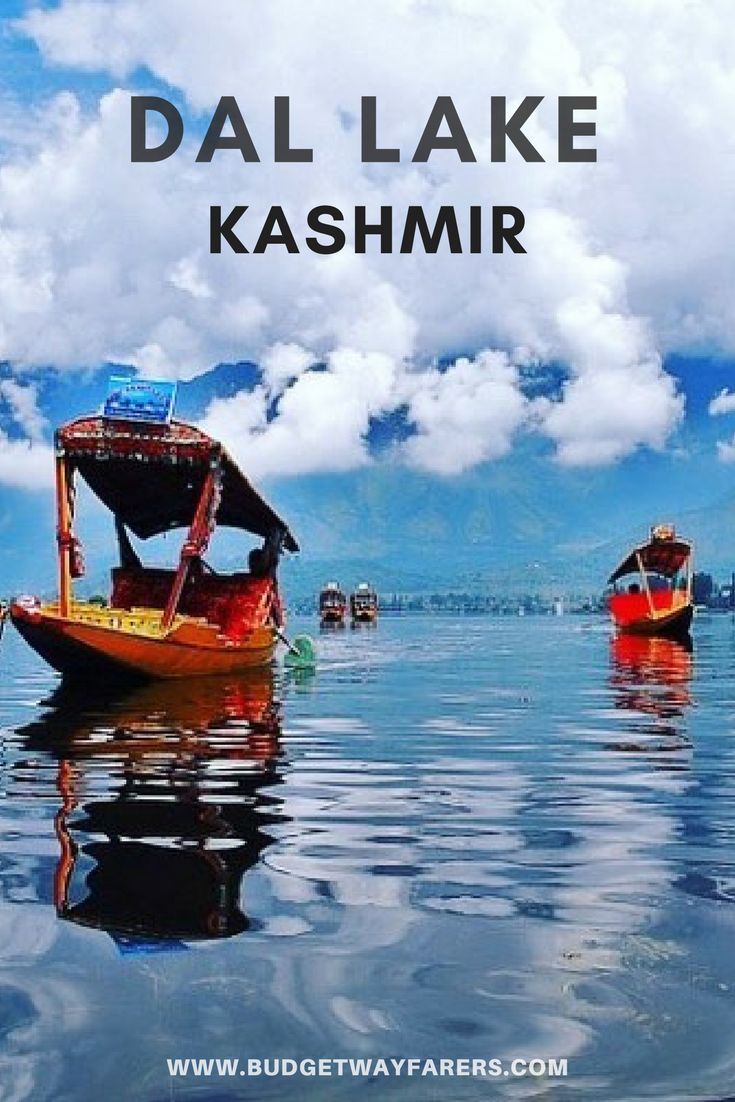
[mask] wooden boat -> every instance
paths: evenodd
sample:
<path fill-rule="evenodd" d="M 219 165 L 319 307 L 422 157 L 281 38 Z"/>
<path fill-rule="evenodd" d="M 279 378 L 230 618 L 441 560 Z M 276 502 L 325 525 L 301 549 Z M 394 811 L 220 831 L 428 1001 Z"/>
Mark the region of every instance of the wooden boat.
<path fill-rule="evenodd" d="M 328 582 L 319 594 L 319 612 L 321 624 L 326 625 L 344 626 L 347 607 L 347 600 L 344 592 L 337 582 Z"/>
<path fill-rule="evenodd" d="M 659 525 L 652 528 L 649 541 L 633 549 L 610 576 L 608 584 L 614 587 L 608 599 L 608 607 L 616 628 L 621 634 L 658 635 L 681 639 L 688 635 L 693 615 L 693 550 L 690 543 L 677 537 L 672 525 Z M 637 580 L 622 587 L 621 580 L 636 575 Z"/>
<path fill-rule="evenodd" d="M 70 422 L 56 433 L 56 482 L 59 591 L 57 600 L 47 603 L 35 598 L 18 598 L 11 604 L 10 617 L 22 636 L 48 663 L 64 675 L 170 678 L 233 673 L 271 661 L 283 616 L 276 575 L 280 551 L 299 549 L 288 528 L 251 486 L 221 444 L 193 426 L 178 421 L 162 424 L 144 424 L 91 416 Z M 109 607 L 73 598 L 73 580 L 84 573 L 80 545 L 74 533 L 74 481 L 77 473 L 114 515 L 120 551 L 120 565 L 113 570 Z M 247 572 L 216 574 L 203 560 L 216 523 L 262 536 L 263 546 L 250 551 Z M 130 541 L 128 529 L 142 540 L 181 527 L 189 527 L 175 570 L 143 566 Z"/>
<path fill-rule="evenodd" d="M 360 583 L 350 597 L 350 604 L 351 616 L 353 623 L 376 623 L 378 614 L 378 596 L 373 587 L 368 583 Z"/>

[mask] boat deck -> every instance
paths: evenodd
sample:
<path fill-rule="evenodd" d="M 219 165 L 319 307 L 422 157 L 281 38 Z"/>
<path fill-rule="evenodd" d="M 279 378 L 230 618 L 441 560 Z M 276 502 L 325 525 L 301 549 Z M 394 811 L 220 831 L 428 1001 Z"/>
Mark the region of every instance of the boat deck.
<path fill-rule="evenodd" d="M 186 626 L 217 630 L 216 625 L 211 624 L 206 618 L 177 614 L 169 628 L 162 628 L 162 611 L 156 608 L 134 607 L 130 609 L 100 606 L 92 603 L 73 601 L 69 617 L 60 616 L 58 602 L 42 603 L 38 611 L 46 619 L 67 623 L 74 623 L 84 626 L 92 626 L 133 635 L 154 639 L 163 639 L 180 628 Z"/>

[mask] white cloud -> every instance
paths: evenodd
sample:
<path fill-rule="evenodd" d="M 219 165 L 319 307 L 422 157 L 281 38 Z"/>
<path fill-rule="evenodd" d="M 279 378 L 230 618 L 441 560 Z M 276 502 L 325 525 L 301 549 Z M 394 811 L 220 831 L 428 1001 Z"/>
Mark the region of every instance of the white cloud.
<path fill-rule="evenodd" d="M 708 408 L 710 416 L 728 415 L 735 412 L 735 393 L 724 387 L 711 401 Z M 735 463 L 735 435 L 731 441 L 718 441 L 717 446 L 718 457 L 722 463 Z"/>
<path fill-rule="evenodd" d="M 277 343 L 266 353 L 261 366 L 263 377 L 269 390 L 279 394 L 284 388 L 296 379 L 313 364 L 313 357 L 303 348 L 299 345 L 294 343 Z"/>
<path fill-rule="evenodd" d="M 50 488 L 53 483 L 53 450 L 50 446 L 26 440 L 17 440 L 8 438 L 7 434 L 0 430 L 0 484 L 20 489 L 43 490 Z"/>
<path fill-rule="evenodd" d="M 43 441 L 49 427 L 47 421 L 39 409 L 37 387 L 31 383 L 23 385 L 12 379 L 2 379 L 0 383 L 0 404 L 4 403 L 12 421 L 23 432 L 23 438 L 11 438 L 6 431 L 0 430 L 0 484 L 17 488 L 33 490 L 47 490 L 53 483 L 53 449 Z"/>
<path fill-rule="evenodd" d="M 262 387 L 211 403 L 202 424 L 205 431 L 229 442 L 235 454 L 254 476 L 326 470 L 341 471 L 368 463 L 367 436 L 371 417 L 378 417 L 399 403 L 398 388 L 401 377 L 396 361 L 381 353 L 362 353 L 341 347 L 328 355 L 324 369 L 305 371 L 281 394 L 277 417 L 269 422 L 266 415 L 271 393 Z"/>
<path fill-rule="evenodd" d="M 513 433 L 523 424 L 529 406 L 520 389 L 518 369 L 501 352 L 483 351 L 474 361 L 462 357 L 443 372 L 436 370 L 419 375 L 415 382 L 415 390 L 408 403 L 409 416 L 419 431 L 403 445 L 403 456 L 411 464 L 446 475 L 456 474 L 481 462 L 499 457 L 510 450 Z"/>
<path fill-rule="evenodd" d="M 713 416 L 728 414 L 735 412 L 735 394 L 724 387 L 711 401 L 708 408 L 709 414 Z"/>
<path fill-rule="evenodd" d="M 718 442 L 717 447 L 718 455 L 721 462 L 728 463 L 735 462 L 735 435 L 731 440 L 727 442 L 722 441 Z"/>
<path fill-rule="evenodd" d="M 169 277 L 171 283 L 180 290 L 187 292 L 195 299 L 210 299 L 214 296 L 212 289 L 200 273 L 199 265 L 195 257 L 182 257 L 174 266 Z"/>
<path fill-rule="evenodd" d="M 9 407 L 11 415 L 16 424 L 22 429 L 31 441 L 38 442 L 42 439 L 48 426 L 47 420 L 41 412 L 38 406 L 38 395 L 36 386 L 32 383 L 23 385 L 12 379 L 0 380 L 0 396 L 5 400 Z"/>
<path fill-rule="evenodd" d="M 178 90 L 194 112 L 210 112 L 222 93 L 238 95 L 263 162 L 245 166 L 237 153 L 220 152 L 211 165 L 194 165 L 194 134 L 170 161 L 153 165 L 129 164 L 128 94 L 122 88 L 101 99 L 97 113 L 85 118 L 71 95 L 60 97 L 36 121 L 37 149 L 25 142 L 0 170 L 0 354 L 19 364 L 131 362 L 147 372 L 189 377 L 220 360 L 258 359 L 265 364 L 264 389 L 212 409 L 208 415 L 247 448 L 265 469 L 316 469 L 316 463 L 362 463 L 369 417 L 407 402 L 419 435 L 401 451 L 405 460 L 452 471 L 502 452 L 529 414 L 517 378 L 501 385 L 496 414 L 481 415 L 469 395 L 500 384 L 479 378 L 480 364 L 499 363 L 487 349 L 567 364 L 568 380 L 561 400 L 533 409 L 532 427 L 552 438 L 562 463 L 611 463 L 641 446 L 662 447 L 682 415 L 682 403 L 661 363 L 665 352 L 714 344 L 727 353 L 735 351 L 735 311 L 730 270 L 735 238 L 735 211 L 729 201 L 735 169 L 723 154 L 722 136 L 735 127 L 735 50 L 727 1 L 627 0 L 607 8 L 572 0 L 509 5 L 496 0 L 377 0 L 373 3 L 279 0 L 257 10 L 236 0 L 64 0 L 55 8 L 34 8 L 22 23 L 51 64 L 109 73 L 123 87 L 142 67 Z M 208 207 L 247 203 L 241 234 L 251 242 L 270 203 L 282 203 L 299 238 L 310 206 L 331 202 L 345 210 L 393 204 L 397 222 L 407 203 L 455 204 L 460 217 L 470 204 L 513 203 L 525 211 L 527 256 L 369 255 L 208 255 Z M 549 160 L 543 165 L 489 163 L 489 96 L 547 95 L 527 132 Z M 598 164 L 555 164 L 555 97 L 561 94 L 598 94 Z M 408 161 L 436 95 L 450 92 L 454 97 L 479 160 L 464 166 L 449 152 L 420 167 Z M 344 124 L 365 94 L 377 94 L 381 143 L 402 148 L 401 165 L 361 166 L 358 128 Z M 272 165 L 273 95 L 291 94 L 293 142 L 314 147 L 314 164 Z M 343 401 L 350 390 L 332 448 L 317 439 L 323 403 Z M 435 357 L 468 353 L 444 377 L 424 366 Z M 375 376 L 359 380 L 343 368 L 348 354 Z M 282 392 L 277 420 L 265 424 L 267 401 Z M 326 373 L 308 370 L 318 360 L 328 361 Z M 289 363 L 287 346 L 304 350 Z"/>
<path fill-rule="evenodd" d="M 557 442 L 557 457 L 561 463 L 572 466 L 592 466 L 615 462 L 644 442 L 653 448 L 663 448 L 672 426 L 683 416 L 683 402 L 676 392 L 674 381 L 664 373 L 658 363 L 634 365 L 624 370 L 612 368 L 588 370 L 567 384 L 563 401 L 547 404 L 542 420 L 544 430 Z"/>

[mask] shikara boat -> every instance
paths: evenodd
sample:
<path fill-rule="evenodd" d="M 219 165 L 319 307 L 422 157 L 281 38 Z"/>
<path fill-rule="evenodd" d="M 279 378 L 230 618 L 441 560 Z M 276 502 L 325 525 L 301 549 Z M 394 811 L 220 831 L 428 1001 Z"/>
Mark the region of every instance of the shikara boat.
<path fill-rule="evenodd" d="M 674 527 L 670 525 L 659 525 L 652 528 L 648 542 L 633 549 L 610 576 L 608 584 L 614 588 L 608 599 L 608 607 L 616 628 L 621 634 L 658 635 L 673 638 L 684 638 L 688 635 L 693 615 L 693 550 L 690 543 L 677 537 Z M 621 581 L 635 575 L 636 580 L 627 584 Z"/>
<path fill-rule="evenodd" d="M 319 594 L 319 612 L 321 624 L 326 625 L 344 626 L 347 607 L 347 597 L 337 582 L 328 582 Z"/>
<path fill-rule="evenodd" d="M 10 616 L 21 635 L 48 663 L 64 675 L 170 678 L 232 673 L 268 663 L 272 658 L 283 616 L 276 575 L 281 550 L 299 550 L 296 541 L 285 524 L 255 490 L 220 443 L 193 426 L 174 420 L 160 425 L 104 417 L 85 417 L 64 425 L 56 434 L 56 483 L 59 598 L 47 603 L 36 598 L 20 597 L 11 603 Z M 79 542 L 74 533 L 74 480 L 78 474 L 114 516 L 120 552 L 120 565 L 113 569 L 109 606 L 74 599 L 73 582 L 84 570 Z M 228 574 L 215 573 L 203 558 L 217 523 L 261 536 L 264 544 L 250 552 L 247 571 Z M 175 570 L 143 566 L 131 542 L 128 531 L 143 540 L 177 528 L 188 528 Z"/>
<path fill-rule="evenodd" d="M 368 583 L 360 583 L 350 597 L 350 604 L 351 616 L 353 623 L 376 623 L 378 614 L 378 597 L 374 588 Z"/>

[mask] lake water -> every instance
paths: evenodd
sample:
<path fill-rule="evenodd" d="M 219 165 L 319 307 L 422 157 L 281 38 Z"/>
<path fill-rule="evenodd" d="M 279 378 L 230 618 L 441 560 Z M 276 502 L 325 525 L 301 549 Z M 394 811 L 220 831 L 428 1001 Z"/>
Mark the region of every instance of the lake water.
<path fill-rule="evenodd" d="M 0 650 L 2 743 L 0 761 L 0 1072 L 4 1100 L 325 1099 L 668 1099 L 722 1099 L 735 1091 L 735 624 L 725 616 L 697 620 L 693 654 L 667 641 L 612 641 L 603 620 L 385 617 L 377 628 L 321 635 L 315 676 L 150 687 L 116 698 L 68 697 L 9 627 Z M 205 1057 L 568 1058 L 567 1079 L 511 1079 L 169 1078 L 165 1058 Z"/>

